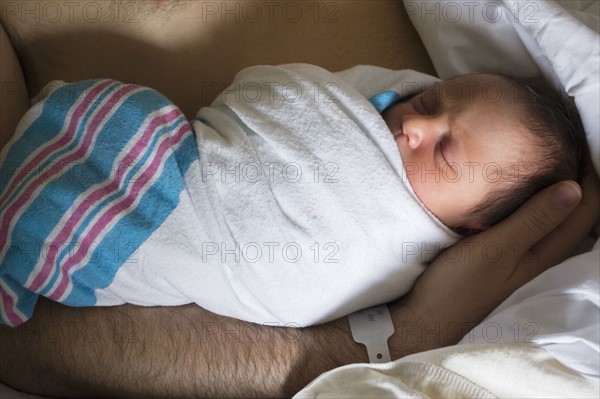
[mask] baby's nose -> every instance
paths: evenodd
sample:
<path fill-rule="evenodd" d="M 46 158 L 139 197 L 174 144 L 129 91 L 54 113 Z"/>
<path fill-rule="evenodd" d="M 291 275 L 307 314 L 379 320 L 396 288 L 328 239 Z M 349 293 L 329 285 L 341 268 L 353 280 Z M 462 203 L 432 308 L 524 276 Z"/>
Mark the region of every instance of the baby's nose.
<path fill-rule="evenodd" d="M 423 134 L 422 130 L 418 129 L 411 129 L 407 131 L 405 131 L 405 133 L 408 137 L 408 144 L 409 148 L 414 149 L 418 148 L 421 144 L 422 143 L 424 134 Z"/>
<path fill-rule="evenodd" d="M 431 144 L 435 144 L 447 131 L 447 127 L 444 122 L 443 118 L 439 118 L 424 116 L 420 116 L 418 117 L 410 117 L 403 121 L 402 130 L 404 134 L 408 136 L 408 144 L 409 148 L 414 149 Z"/>

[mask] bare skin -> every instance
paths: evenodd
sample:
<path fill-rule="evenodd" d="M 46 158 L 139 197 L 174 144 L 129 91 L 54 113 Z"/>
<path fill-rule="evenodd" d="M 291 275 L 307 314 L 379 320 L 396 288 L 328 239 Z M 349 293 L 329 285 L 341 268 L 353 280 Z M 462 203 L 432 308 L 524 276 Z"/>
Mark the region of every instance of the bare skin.
<path fill-rule="evenodd" d="M 2 111 L 0 114 L 0 148 L 1 150 L 11 137 L 19 120 L 28 108 L 28 97 L 23 74 L 20 65 L 5 29 L 0 24 L 0 85 L 3 94 L 0 99 L 0 103 Z"/>
<path fill-rule="evenodd" d="M 326 370 L 348 363 L 367 361 L 366 350 L 352 340 L 346 318 L 306 329 L 260 326 L 219 316 L 195 306 L 145 308 L 130 306 L 107 308 L 70 308 L 40 299 L 33 318 L 19 328 L 0 327 L 0 381 L 23 391 L 62 397 L 214 397 L 288 397 Z M 108 77 L 145 84 L 164 92 L 189 115 L 210 101 L 215 82 L 228 82 L 241 67 L 258 63 L 310 62 L 335 70 L 365 62 L 393 68 L 412 67 L 431 74 L 432 70 L 422 49 L 405 43 L 417 39 L 412 28 L 398 18 L 398 2 L 337 2 L 340 21 L 332 26 L 323 23 L 313 33 L 290 22 L 222 23 L 220 19 L 200 22 L 208 10 L 191 2 L 155 2 L 158 9 L 137 24 L 101 20 L 92 25 L 74 11 L 74 22 L 58 24 L 28 21 L 23 12 L 11 13 L 3 6 L 19 2 L 0 1 L 3 21 L 12 39 L 21 38 L 16 52 L 23 65 L 25 80 L 20 80 L 17 67 L 11 81 L 33 94 L 50 79 L 75 80 L 96 77 Z M 410 294 L 390 305 L 397 332 L 389 340 L 393 359 L 454 343 L 517 288 L 570 255 L 598 219 L 600 192 L 597 176 L 590 174 L 581 186 L 567 181 L 542 191 L 502 224 L 456 244 L 428 268 Z M 27 106 L 11 95 L 2 106 L 2 114 L 10 108 L 21 114 Z M 501 247 L 500 258 L 488 259 L 481 249 L 491 242 Z M 12 135 L 17 115 L 2 121 L 2 138 Z M 3 41 L 0 63 L 18 64 Z M 459 327 L 455 334 L 440 333 L 449 322 Z M 367 16 L 383 23 L 366 23 Z M 389 35 L 389 29 L 403 30 L 396 35 Z M 58 51 L 39 51 L 54 47 Z M 161 57 L 169 53 L 170 61 Z"/>
<path fill-rule="evenodd" d="M 199 108 L 206 105 L 231 82 L 235 74 L 244 67 L 261 64 L 278 64 L 300 62 L 318 65 L 332 71 L 342 70 L 358 64 L 373 64 L 393 69 L 410 68 L 433 74 L 434 69 L 400 2 L 389 0 L 318 1 L 304 2 L 254 2 L 249 6 L 243 2 L 224 2 L 188 0 L 152 1 L 83 1 L 64 5 L 57 11 L 41 2 L 28 2 L 1 0 L 0 17 L 16 47 L 27 76 L 26 82 L 30 95 L 35 95 L 49 80 L 58 79 L 68 81 L 108 77 L 130 83 L 138 83 L 157 89 L 181 108 L 188 117 L 193 117 Z"/>

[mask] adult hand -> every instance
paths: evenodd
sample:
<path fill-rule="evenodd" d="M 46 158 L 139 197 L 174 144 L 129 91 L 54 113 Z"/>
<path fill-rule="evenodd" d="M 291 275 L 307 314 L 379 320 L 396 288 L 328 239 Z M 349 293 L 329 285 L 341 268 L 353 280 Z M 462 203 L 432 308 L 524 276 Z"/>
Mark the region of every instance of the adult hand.
<path fill-rule="evenodd" d="M 571 180 L 558 183 L 542 191 L 532 198 L 510 217 L 488 230 L 464 239 L 440 254 L 419 279 L 412 292 L 391 307 L 397 332 L 390 341 L 394 358 L 406 355 L 402 350 L 410 343 L 425 350 L 456 343 L 466 333 L 518 288 L 552 266 L 557 264 L 573 253 L 600 218 L 600 181 L 591 167 L 581 186 Z"/>

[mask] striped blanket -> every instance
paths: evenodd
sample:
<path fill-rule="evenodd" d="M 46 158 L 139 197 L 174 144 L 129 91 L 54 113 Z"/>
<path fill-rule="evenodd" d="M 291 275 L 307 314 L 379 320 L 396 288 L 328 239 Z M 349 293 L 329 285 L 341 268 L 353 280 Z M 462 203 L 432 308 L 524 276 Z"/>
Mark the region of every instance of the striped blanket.
<path fill-rule="evenodd" d="M 126 259 L 139 247 L 177 205 L 180 192 L 184 189 L 183 176 L 191 162 L 198 159 L 195 137 L 190 125 L 180 110 L 162 95 L 148 88 L 109 80 L 91 80 L 62 86 L 28 112 L 14 139 L 2 154 L 0 208 L 0 258 L 1 316 L 3 324 L 18 325 L 32 314 L 38 294 L 69 305 L 83 306 L 96 304 L 94 289 L 108 285 Z M 73 291 L 73 281 L 85 281 L 85 286 Z M 90 262 L 101 265 L 101 269 L 86 267 Z M 127 246 L 120 245 L 127 236 Z"/>

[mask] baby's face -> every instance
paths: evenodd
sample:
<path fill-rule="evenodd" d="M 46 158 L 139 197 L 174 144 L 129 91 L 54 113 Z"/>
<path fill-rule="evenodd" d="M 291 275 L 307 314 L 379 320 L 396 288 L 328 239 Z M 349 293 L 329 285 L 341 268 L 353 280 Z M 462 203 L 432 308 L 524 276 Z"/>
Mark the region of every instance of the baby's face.
<path fill-rule="evenodd" d="M 533 143 L 531 135 L 518 119 L 519 108 L 512 87 L 500 78 L 490 75 L 467 75 L 437 84 L 406 101 L 391 106 L 382 115 L 395 139 L 402 158 L 407 178 L 416 194 L 426 207 L 444 223 L 450 227 L 482 228 L 481 222 L 470 215 L 470 211 L 494 190 L 509 187 L 506 181 L 514 181 L 526 167 L 531 167 L 531 151 Z"/>

